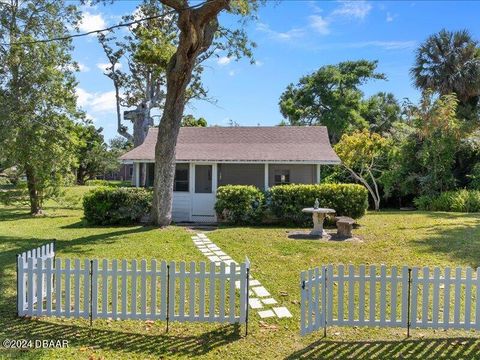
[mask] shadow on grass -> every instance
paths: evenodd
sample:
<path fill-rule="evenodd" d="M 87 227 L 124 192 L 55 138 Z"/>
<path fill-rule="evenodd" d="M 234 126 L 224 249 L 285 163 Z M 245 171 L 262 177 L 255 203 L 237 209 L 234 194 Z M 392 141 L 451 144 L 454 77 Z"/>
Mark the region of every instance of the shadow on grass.
<path fill-rule="evenodd" d="M 477 224 L 461 224 L 461 218 L 458 218 L 459 222 L 456 226 L 441 226 L 437 227 L 433 226 L 427 229 L 427 235 L 412 242 L 415 245 L 419 247 L 419 251 L 427 253 L 437 253 L 445 255 L 452 261 L 457 263 L 466 264 L 472 268 L 476 268 L 480 266 L 480 216 L 473 217 L 479 220 Z M 438 215 L 431 215 L 437 218 Z M 472 219 L 472 217 L 467 218 Z"/>
<path fill-rule="evenodd" d="M 240 325 L 220 325 L 212 330 L 193 335 L 187 335 L 170 333 L 156 334 L 141 333 L 106 329 L 91 328 L 87 326 L 81 326 L 66 324 L 51 323 L 45 320 L 21 318 L 0 319 L 0 324 L 5 332 L 11 338 L 43 340 L 44 339 L 55 339 L 68 340 L 70 346 L 85 348 L 119 351 L 124 352 L 128 359 L 128 353 L 154 356 L 160 358 L 167 358 L 180 355 L 192 357 L 206 354 L 214 349 L 228 344 L 241 338 Z"/>
<path fill-rule="evenodd" d="M 472 338 L 447 338 L 445 339 L 416 339 L 397 341 L 332 341 L 324 339 L 319 340 L 313 343 L 301 350 L 297 351 L 286 357 L 287 360 L 300 359 L 436 359 L 440 358 L 451 359 L 476 359 L 480 357 L 480 340 Z"/>

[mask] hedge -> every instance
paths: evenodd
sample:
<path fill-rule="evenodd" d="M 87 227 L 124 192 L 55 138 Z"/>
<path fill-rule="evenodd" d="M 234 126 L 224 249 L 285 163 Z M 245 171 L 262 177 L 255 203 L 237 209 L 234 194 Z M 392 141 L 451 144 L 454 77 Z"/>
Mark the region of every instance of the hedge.
<path fill-rule="evenodd" d="M 346 216 L 354 218 L 359 218 L 364 215 L 368 207 L 368 192 L 363 186 L 356 184 L 317 184 L 315 185 L 293 184 L 272 187 L 269 191 L 269 208 L 276 217 L 285 223 L 300 225 L 306 225 L 311 223 L 311 215 L 302 213 L 302 209 L 306 207 L 313 207 L 316 197 L 319 201 L 320 207 L 335 209 L 337 216 Z"/>
<path fill-rule="evenodd" d="M 254 186 L 242 185 L 228 185 L 219 187 L 216 194 L 217 198 L 215 205 L 215 209 L 219 220 L 235 224 L 257 224 L 262 221 L 265 208 L 265 196 L 259 189 Z"/>
<path fill-rule="evenodd" d="M 152 192 L 142 188 L 130 188 L 100 187 L 87 192 L 83 199 L 84 216 L 88 223 L 96 225 L 122 225 L 138 223 L 143 217 L 148 216 L 151 208 L 152 200 Z"/>
<path fill-rule="evenodd" d="M 467 190 L 463 189 L 463 190 L 445 192 L 435 196 L 422 196 L 415 199 L 414 203 L 417 208 L 421 210 L 432 211 L 470 212 L 480 212 L 480 191 L 476 190 Z"/>

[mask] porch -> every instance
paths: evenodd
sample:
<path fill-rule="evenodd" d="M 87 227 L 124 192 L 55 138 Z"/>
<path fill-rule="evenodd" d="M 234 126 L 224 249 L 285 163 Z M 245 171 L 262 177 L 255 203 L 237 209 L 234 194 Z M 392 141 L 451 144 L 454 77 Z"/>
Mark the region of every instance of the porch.
<path fill-rule="evenodd" d="M 173 206 L 172 216 L 174 221 L 215 222 L 216 216 L 214 208 L 217 188 L 224 185 L 252 185 L 265 190 L 273 186 L 292 183 L 303 184 L 319 183 L 321 178 L 320 163 L 246 163 L 200 162 L 177 162 L 175 172 Z M 154 176 L 154 162 L 134 162 L 134 182 L 137 187 L 144 186 L 148 187 L 153 186 Z"/>

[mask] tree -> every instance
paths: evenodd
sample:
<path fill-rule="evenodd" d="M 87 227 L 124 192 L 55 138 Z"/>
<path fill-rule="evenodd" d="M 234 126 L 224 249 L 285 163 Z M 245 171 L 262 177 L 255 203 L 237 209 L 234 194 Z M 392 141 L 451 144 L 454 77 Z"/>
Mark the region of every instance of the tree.
<path fill-rule="evenodd" d="M 205 3 L 192 7 L 188 0 L 161 0 L 161 2 L 175 10 L 178 15 L 177 24 L 179 32 L 178 40 L 175 51 L 168 63 L 166 72 L 167 84 L 166 98 L 160 123 L 155 151 L 155 169 L 152 217 L 153 222 L 161 226 L 170 225 L 173 195 L 173 186 L 175 167 L 175 149 L 187 97 L 187 88 L 192 78 L 193 70 L 201 57 L 207 55 L 211 46 L 215 39 L 224 39 L 225 48 L 229 47 L 228 56 L 237 57 L 244 55 L 251 56 L 244 30 L 235 30 L 220 28 L 217 16 L 224 10 L 234 14 L 245 16 L 257 7 L 258 1 L 207 0 Z"/>
<path fill-rule="evenodd" d="M 422 194 L 431 195 L 437 194 L 450 189 L 455 185 L 455 179 L 453 175 L 453 167 L 455 163 L 455 158 L 463 131 L 456 114 L 458 102 L 455 95 L 444 95 L 439 98 L 435 98 L 431 92 L 425 92 L 419 106 L 410 105 L 409 110 L 409 115 L 416 128 L 416 136 L 421 145 L 416 157 L 419 164 L 423 170 L 418 179 Z"/>
<path fill-rule="evenodd" d="M 350 134 L 344 134 L 335 146 L 335 150 L 342 162 L 343 167 L 349 171 L 353 178 L 363 184 L 368 190 L 374 201 L 375 210 L 379 210 L 381 201 L 378 183 L 378 178 L 381 173 L 382 165 L 386 159 L 386 153 L 389 146 L 389 140 L 376 133 L 364 130 L 362 131 L 356 131 Z"/>
<path fill-rule="evenodd" d="M 368 122 L 370 131 L 379 133 L 380 134 L 387 134 L 391 129 L 393 124 L 401 119 L 401 107 L 393 94 L 383 92 L 379 92 L 361 103 L 360 113 L 363 118 Z"/>
<path fill-rule="evenodd" d="M 290 84 L 281 96 L 279 104 L 282 115 L 287 119 L 291 125 L 327 125 L 332 143 L 336 143 L 345 132 L 349 130 L 368 128 L 368 124 L 361 114 L 361 101 L 364 93 L 358 87 L 369 80 L 378 79 L 386 79 L 384 74 L 376 72 L 377 61 L 358 60 L 342 62 L 336 65 L 330 65 L 324 66 L 312 74 L 302 77 L 296 85 Z"/>
<path fill-rule="evenodd" d="M 181 126 L 184 127 L 207 127 L 207 122 L 203 117 L 197 118 L 196 118 L 192 115 L 185 115 L 182 120 L 182 122 Z"/>
<path fill-rule="evenodd" d="M 479 43 L 472 38 L 468 31 L 464 30 L 454 32 L 443 29 L 439 33 L 432 35 L 417 49 L 415 63 L 410 72 L 417 87 L 423 91 L 431 90 L 440 95 L 456 94 L 459 102 L 459 115 L 463 118 L 470 119 L 474 118 L 478 120 L 478 108 L 480 96 L 480 54 Z"/>
<path fill-rule="evenodd" d="M 78 144 L 76 148 L 77 152 L 77 159 L 76 178 L 77 184 L 84 185 L 86 180 L 88 180 L 96 178 L 98 174 L 104 173 L 106 167 L 108 154 L 106 145 L 102 134 L 103 128 L 98 129 L 91 125 L 76 124 L 76 129 L 78 140 Z"/>
<path fill-rule="evenodd" d="M 61 185 L 71 179 L 71 170 L 75 164 L 75 146 L 77 139 L 74 129 L 74 121 L 82 117 L 76 106 L 74 69 L 78 68 L 70 56 L 72 48 L 70 39 L 51 42 L 33 42 L 39 40 L 62 36 L 67 34 L 68 27 L 75 27 L 81 16 L 74 5 L 66 5 L 64 1 L 56 0 L 43 0 L 27 1 L 11 0 L 1 2 L 0 21 L 0 113 L 0 138 L 2 158 L 8 159 L 10 165 L 14 165 L 26 175 L 30 208 L 31 214 L 38 214 L 42 212 L 43 201 L 49 196 L 57 195 Z"/>

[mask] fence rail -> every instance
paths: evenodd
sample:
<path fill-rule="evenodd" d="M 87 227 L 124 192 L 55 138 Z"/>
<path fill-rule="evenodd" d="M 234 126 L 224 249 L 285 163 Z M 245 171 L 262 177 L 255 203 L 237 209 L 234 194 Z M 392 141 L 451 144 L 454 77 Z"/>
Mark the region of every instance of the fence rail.
<path fill-rule="evenodd" d="M 152 320 L 245 323 L 247 319 L 249 260 L 239 265 L 233 262 L 227 266 L 223 263 L 218 267 L 213 263 L 194 263 L 157 261 L 135 260 L 62 259 L 56 258 L 53 243 L 48 245 L 22 254 L 17 257 L 18 295 L 18 316 L 57 316 L 95 319 L 99 318 Z"/>
<path fill-rule="evenodd" d="M 431 271 L 428 267 L 420 268 L 375 266 L 329 265 L 301 272 L 301 334 L 305 335 L 321 328 L 326 332 L 327 326 L 358 326 L 405 327 L 409 333 L 410 328 L 431 328 L 480 329 L 480 267 L 475 277 L 471 268 L 456 268 L 454 277 L 450 268 L 446 268 L 442 271 L 437 267 Z"/>

